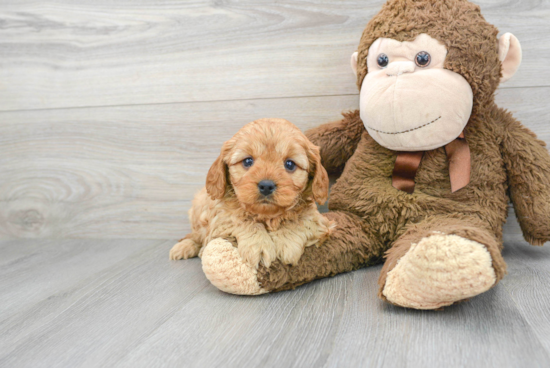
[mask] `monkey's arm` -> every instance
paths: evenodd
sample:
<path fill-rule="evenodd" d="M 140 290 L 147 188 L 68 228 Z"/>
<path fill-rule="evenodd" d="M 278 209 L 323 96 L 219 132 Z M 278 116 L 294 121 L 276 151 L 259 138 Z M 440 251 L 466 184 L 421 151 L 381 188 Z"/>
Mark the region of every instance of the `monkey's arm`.
<path fill-rule="evenodd" d="M 316 127 L 305 132 L 306 136 L 316 145 L 320 147 L 321 159 L 323 165 L 329 174 L 337 174 L 341 173 L 346 162 L 352 156 L 356 149 L 363 133 L 366 131 L 359 115 L 359 110 L 352 112 L 343 113 L 343 119 Z"/>
<path fill-rule="evenodd" d="M 508 177 L 510 197 L 513 203 L 517 218 L 525 238 L 528 242 L 534 245 L 541 245 L 550 240 L 550 155 L 543 141 L 537 140 L 536 135 L 512 117 L 510 113 L 506 112 L 502 114 L 504 124 L 502 136 L 502 151 Z"/>

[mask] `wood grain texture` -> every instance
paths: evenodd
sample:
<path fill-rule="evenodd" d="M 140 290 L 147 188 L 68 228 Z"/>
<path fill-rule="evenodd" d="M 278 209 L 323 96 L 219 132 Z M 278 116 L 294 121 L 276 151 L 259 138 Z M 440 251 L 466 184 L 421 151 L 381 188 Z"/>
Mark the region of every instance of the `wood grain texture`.
<path fill-rule="evenodd" d="M 304 128 L 338 117 L 341 110 L 354 107 L 356 96 L 316 98 L 288 99 L 105 108 L 57 110 L 7 113 L 0 114 L 0 237 L 129 238 L 180 238 L 189 228 L 186 214 L 193 196 L 204 184 L 206 173 L 219 152 L 222 143 L 229 138 L 243 125 L 259 117 L 280 116 L 289 118 Z"/>
<path fill-rule="evenodd" d="M 223 293 L 214 288 L 203 275 L 199 259 L 184 261 L 168 261 L 168 251 L 173 241 L 143 241 L 136 245 L 133 240 L 72 240 L 43 242 L 38 240 L 0 242 L 0 250 L 10 249 L 10 261 L 2 263 L 2 273 L 22 276 L 15 285 L 10 278 L 0 277 L 2 296 L 40 287 L 47 287 L 32 303 L 24 303 L 8 317 L 0 319 L 0 367 L 226 367 L 258 366 L 267 367 L 500 367 L 547 367 L 550 357 L 547 333 L 550 329 L 548 281 L 550 261 L 550 248 L 534 248 L 520 240 L 509 239 L 504 256 L 509 266 L 509 275 L 494 289 L 467 302 L 437 312 L 408 310 L 385 304 L 375 296 L 380 265 L 311 283 L 292 291 L 256 297 L 241 297 Z M 69 258 L 76 264 L 87 263 L 86 270 L 69 284 L 62 270 L 69 267 Z M 38 248 L 43 255 L 58 253 L 65 254 L 56 265 L 46 258 L 42 263 L 32 262 Z M 26 254 L 32 263 L 26 268 L 20 268 Z M 1 297 L 0 308 L 8 301 Z"/>
<path fill-rule="evenodd" d="M 524 240 L 519 236 L 509 235 L 507 238 L 507 245 L 503 253 L 506 260 L 514 260 L 508 262 L 508 276 L 503 279 L 503 284 L 514 301 L 522 315 L 529 324 L 546 350 L 550 352 L 550 305 L 549 301 L 550 291 L 550 253 L 547 247 L 532 247 L 524 246 Z"/>
<path fill-rule="evenodd" d="M 150 245 L 151 241 L 143 240 L 121 241 L 114 243 L 108 240 L 99 241 L 86 239 L 74 242 L 70 240 L 9 241 L 4 243 L 1 249 L 0 274 L 0 294 L 3 301 L 0 305 L 0 321 L 4 320 L 26 308 L 48 297 L 54 292 L 60 289 L 65 289 L 102 271 L 122 261 L 130 256 L 132 252 L 139 252 L 145 245 Z"/>
<path fill-rule="evenodd" d="M 548 361 L 548 353 L 528 323 L 522 316 L 504 288 L 499 286 L 467 302 L 440 312 L 414 311 L 392 306 L 373 297 L 377 291 L 376 283 L 381 267 L 359 271 L 366 273 L 365 277 L 356 276 L 353 292 L 358 294 L 359 300 L 346 305 L 333 348 L 334 352 L 327 361 L 326 367 L 380 366 L 389 367 L 515 367 L 546 366 Z M 513 343 L 516 339 L 532 342 L 527 345 Z M 526 303 L 533 303 L 532 298 Z"/>
<path fill-rule="evenodd" d="M 6 112 L 0 114 L 0 238 L 142 238 L 157 239 L 181 237 L 189 231 L 187 213 L 193 194 L 202 187 L 209 167 L 216 157 L 223 142 L 228 139 L 244 124 L 261 117 L 283 117 L 305 129 L 339 118 L 341 111 L 357 108 L 358 97 L 354 95 L 310 98 L 266 99 L 242 101 L 68 109 L 40 111 Z M 497 99 L 500 106 L 505 106 L 545 141 L 550 143 L 550 87 L 520 88 L 499 90 Z M 508 228 L 519 231 L 512 218 Z"/>
<path fill-rule="evenodd" d="M 117 248 L 125 250 L 127 256 L 106 267 L 100 257 L 95 261 L 97 272 L 81 278 L 73 284 L 50 291 L 50 295 L 35 303 L 21 307 L 18 314 L 0 322 L 0 367 L 26 366 L 47 367 L 61 366 L 65 367 L 86 366 L 101 367 L 111 365 L 171 317 L 191 300 L 195 294 L 210 284 L 203 274 L 198 259 L 179 266 L 168 261 L 168 251 L 174 241 L 149 241 L 146 247 L 136 247 L 133 241 L 111 241 L 110 247 L 92 246 L 93 251 L 117 257 Z M 54 275 L 43 276 L 52 284 L 58 284 L 58 278 Z M 47 271 L 39 266 L 35 274 Z M 2 284 L 5 289 L 10 288 L 11 284 Z M 28 354 L 29 347 L 37 353 Z M 32 286 L 30 279 L 25 286 Z M 21 290 L 18 285 L 13 290 Z"/>
<path fill-rule="evenodd" d="M 29 0 L 11 0 L 0 3 L 0 111 L 93 106 L 128 105 L 198 101 L 230 100 L 355 94 L 357 90 L 349 65 L 350 56 L 354 52 L 365 24 L 381 8 L 382 0 L 308 1 L 259 1 L 204 0 L 186 1 L 163 0 L 83 1 L 63 0 L 41 3 Z M 503 87 L 550 86 L 550 73 L 546 65 L 550 55 L 550 1 L 512 1 L 478 0 L 485 17 L 504 32 L 512 32 L 521 40 L 525 62 L 516 77 Z"/>
<path fill-rule="evenodd" d="M 132 0 L 56 1 L 4 0 L 0 4 L 0 239 L 36 238 L 40 240 L 0 240 L 0 367 L 200 367 L 204 366 L 325 367 L 423 367 L 428 366 L 547 367 L 550 360 L 549 249 L 529 247 L 520 237 L 520 229 L 513 216 L 505 226 L 505 256 L 510 274 L 495 288 L 480 297 L 441 312 L 410 311 L 390 306 L 376 299 L 377 266 L 309 284 L 294 291 L 256 297 L 238 297 L 219 292 L 204 278 L 199 259 L 169 263 L 168 252 L 174 241 L 146 240 L 177 238 L 189 231 L 187 212 L 194 193 L 204 184 L 205 175 L 223 143 L 245 123 L 261 117 L 283 117 L 306 129 L 340 117 L 340 111 L 357 108 L 358 95 L 348 60 L 368 19 L 379 10 L 383 0 L 240 1 L 228 0 Z M 522 41 L 524 60 L 518 74 L 498 91 L 498 104 L 508 109 L 550 144 L 550 73 L 546 65 L 550 55 L 550 1 L 479 0 L 484 16 L 504 32 L 511 31 Z"/>

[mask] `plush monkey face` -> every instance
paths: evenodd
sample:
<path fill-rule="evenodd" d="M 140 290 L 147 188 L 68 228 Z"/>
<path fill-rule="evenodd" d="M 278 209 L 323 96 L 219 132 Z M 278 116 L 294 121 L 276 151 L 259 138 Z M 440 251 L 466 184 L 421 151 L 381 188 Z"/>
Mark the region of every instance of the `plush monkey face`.
<path fill-rule="evenodd" d="M 379 13 L 369 21 L 362 35 L 357 52 L 353 54 L 351 62 L 360 90 L 360 114 L 368 132 L 381 146 L 398 151 L 424 151 L 444 146 L 459 136 L 470 120 L 472 114 L 494 104 L 494 93 L 499 83 L 508 79 L 516 72 L 521 60 L 521 48 L 516 38 L 508 32 L 497 39 L 498 30 L 484 19 L 478 6 L 465 0 L 388 0 Z"/>
<path fill-rule="evenodd" d="M 378 143 L 387 148 L 399 151 L 418 151 L 435 149 L 452 141 L 462 132 L 468 121 L 472 110 L 473 98 L 472 89 L 466 80 L 460 75 L 444 68 L 444 63 L 447 51 L 445 46 L 426 34 L 420 34 L 413 42 L 401 42 L 387 38 L 379 38 L 370 46 L 367 59 L 368 73 L 363 81 L 360 97 L 360 114 L 368 132 Z"/>

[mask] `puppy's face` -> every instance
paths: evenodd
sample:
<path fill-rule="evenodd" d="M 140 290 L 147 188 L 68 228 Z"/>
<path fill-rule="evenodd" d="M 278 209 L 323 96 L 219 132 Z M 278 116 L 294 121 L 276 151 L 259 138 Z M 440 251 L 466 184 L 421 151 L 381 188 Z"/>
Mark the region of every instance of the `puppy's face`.
<path fill-rule="evenodd" d="M 323 204 L 328 194 L 328 176 L 320 161 L 319 150 L 291 123 L 282 119 L 261 119 L 246 125 L 230 140 L 224 144 L 221 155 L 211 168 L 207 178 L 207 190 L 213 198 L 222 198 L 225 192 L 227 175 L 239 202 L 248 212 L 266 216 L 275 216 L 293 207 L 303 199 L 310 197 Z"/>

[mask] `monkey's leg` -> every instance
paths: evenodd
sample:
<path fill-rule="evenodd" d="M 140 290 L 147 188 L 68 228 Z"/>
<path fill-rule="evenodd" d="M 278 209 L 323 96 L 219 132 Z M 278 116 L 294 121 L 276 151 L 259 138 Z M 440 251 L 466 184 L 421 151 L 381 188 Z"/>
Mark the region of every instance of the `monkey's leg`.
<path fill-rule="evenodd" d="M 437 309 L 479 295 L 494 286 L 506 274 L 506 265 L 501 255 L 501 244 L 496 237 L 480 220 L 458 216 L 454 218 L 448 217 L 433 217 L 411 226 L 407 230 L 394 244 L 387 253 L 387 257 L 379 279 L 379 297 L 395 305 L 418 309 Z"/>
<path fill-rule="evenodd" d="M 203 270 L 210 281 L 222 291 L 235 294 L 251 295 L 290 289 L 314 280 L 354 270 L 380 261 L 383 251 L 383 245 L 377 240 L 377 236 L 360 217 L 346 212 L 329 212 L 325 216 L 336 223 L 336 227 L 330 237 L 320 247 L 314 246 L 307 247 L 297 265 L 293 266 L 283 264 L 277 260 L 268 268 L 260 265 L 257 270 L 249 267 L 240 258 L 236 249 L 231 243 L 219 241 L 209 243 L 204 250 L 202 256 Z"/>

